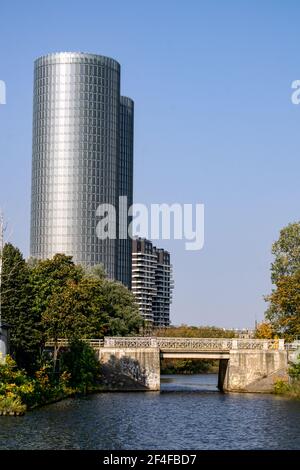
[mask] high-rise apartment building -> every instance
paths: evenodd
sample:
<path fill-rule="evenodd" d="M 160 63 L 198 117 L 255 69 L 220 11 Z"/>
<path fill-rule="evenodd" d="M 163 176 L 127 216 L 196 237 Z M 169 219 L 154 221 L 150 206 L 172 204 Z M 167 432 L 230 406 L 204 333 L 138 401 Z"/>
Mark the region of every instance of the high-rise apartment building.
<path fill-rule="evenodd" d="M 170 254 L 165 250 L 156 248 L 149 240 L 138 238 L 133 240 L 132 245 L 132 290 L 136 297 L 140 312 L 144 319 L 152 325 L 158 327 L 170 326 L 170 306 L 172 299 L 173 280 L 172 279 L 172 268 L 170 260 Z"/>
<path fill-rule="evenodd" d="M 173 286 L 172 273 L 172 269 L 170 261 L 170 253 L 164 250 L 153 247 L 153 252 L 156 256 L 155 277 L 156 294 L 153 299 L 152 304 L 153 317 L 154 321 L 154 326 L 169 326 L 170 322 L 170 312 L 171 294 Z"/>
<path fill-rule="evenodd" d="M 32 175 L 31 231 L 31 256 L 44 259 L 51 257 L 58 252 L 72 255 L 75 262 L 85 265 L 103 264 L 110 278 L 119 279 L 130 288 L 131 282 L 131 240 L 106 239 L 101 240 L 97 237 L 96 228 L 99 219 L 96 215 L 97 207 L 103 203 L 113 204 L 117 211 L 117 228 L 125 224 L 120 224 L 118 206 L 120 195 L 128 198 L 127 207 L 132 203 L 133 177 L 133 122 L 134 106 L 133 101 L 120 95 L 120 64 L 111 58 L 92 54 L 66 52 L 46 55 L 36 60 L 34 70 L 33 146 Z"/>

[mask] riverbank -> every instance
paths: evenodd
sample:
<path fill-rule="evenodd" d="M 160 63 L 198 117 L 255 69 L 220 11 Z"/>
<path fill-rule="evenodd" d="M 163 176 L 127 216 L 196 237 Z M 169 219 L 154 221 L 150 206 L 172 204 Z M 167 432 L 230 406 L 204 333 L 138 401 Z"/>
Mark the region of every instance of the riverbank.
<path fill-rule="evenodd" d="M 23 369 L 19 369 L 16 363 L 10 356 L 6 356 L 5 361 L 0 364 L 0 415 L 5 416 L 22 416 L 28 410 L 32 410 L 36 408 L 60 401 L 70 397 L 83 396 L 87 394 L 102 391 L 103 385 L 101 382 L 100 365 L 92 349 L 83 343 L 76 343 L 68 353 L 65 353 L 65 368 L 60 373 L 56 372 L 53 366 L 49 363 L 43 364 L 40 368 L 30 375 Z M 72 358 L 77 351 L 76 362 Z"/>
<path fill-rule="evenodd" d="M 104 366 L 99 369 L 100 374 L 96 383 L 75 388 L 68 385 L 69 376 L 66 374 L 61 374 L 59 382 L 52 384 L 45 369 L 34 379 L 27 377 L 25 373 L 15 368 L 15 362 L 8 357 L 6 365 L 2 365 L 2 373 L 5 366 L 7 383 L 2 382 L 0 386 L 0 416 L 22 416 L 26 413 L 48 405 L 54 404 L 69 398 L 74 399 L 81 398 L 90 395 L 100 393 L 147 391 L 146 387 L 142 386 L 131 378 L 117 371 L 112 371 Z"/>
<path fill-rule="evenodd" d="M 290 383 L 285 382 L 280 380 L 275 383 L 274 388 L 274 393 L 278 395 L 284 396 L 292 399 L 296 399 L 300 400 L 300 381 L 298 381 Z"/>
<path fill-rule="evenodd" d="M 40 402 L 37 402 L 30 406 L 22 403 L 20 399 L 13 399 L 5 397 L 0 397 L 0 416 L 23 416 L 27 412 L 33 411 L 42 407 L 54 404 L 67 399 L 73 399 L 82 398 L 93 394 L 107 392 L 111 392 L 115 389 L 99 383 L 99 385 L 88 388 L 85 392 L 78 390 L 73 390 L 68 393 L 63 393 L 53 398 L 48 399 L 44 399 Z M 53 389 L 53 394 L 55 394 L 55 389 Z"/>

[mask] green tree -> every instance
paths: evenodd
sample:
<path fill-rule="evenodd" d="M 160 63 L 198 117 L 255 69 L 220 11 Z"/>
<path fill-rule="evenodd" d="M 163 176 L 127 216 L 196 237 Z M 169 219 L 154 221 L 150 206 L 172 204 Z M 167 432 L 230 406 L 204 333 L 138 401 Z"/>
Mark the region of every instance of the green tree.
<path fill-rule="evenodd" d="M 300 222 L 292 223 L 282 229 L 278 240 L 272 245 L 272 253 L 275 258 L 271 266 L 271 279 L 274 284 L 282 277 L 292 275 L 298 270 L 300 269 Z"/>
<path fill-rule="evenodd" d="M 77 340 L 81 338 L 99 338 L 103 336 L 108 324 L 106 301 L 103 295 L 101 282 L 94 278 L 84 278 L 78 282 L 72 281 L 68 281 L 62 290 L 58 290 L 52 294 L 47 307 L 42 314 L 42 323 L 47 340 L 54 340 L 54 364 L 56 361 L 59 351 L 58 338 L 65 338 L 70 341 Z"/>
<path fill-rule="evenodd" d="M 126 335 L 127 334 L 137 333 L 142 323 L 142 320 L 135 304 L 133 295 L 122 285 L 113 281 L 96 279 L 96 277 L 85 277 L 78 282 L 70 281 L 66 284 L 62 290 L 53 293 L 46 309 L 42 315 L 42 323 L 45 330 L 47 339 L 51 339 L 57 342 L 58 338 L 66 338 L 70 340 L 82 338 L 101 338 L 106 334 Z"/>
<path fill-rule="evenodd" d="M 30 275 L 28 267 L 19 249 L 15 247 L 12 244 L 8 243 L 4 246 L 3 253 L 2 281 L 1 288 L 1 304 L 2 316 L 10 325 L 10 341 L 11 353 L 15 358 L 19 366 L 29 368 L 33 365 L 34 359 L 38 353 L 39 348 L 41 341 L 41 333 L 39 327 L 39 317 L 31 308 L 32 302 L 32 298 L 29 279 Z"/>
<path fill-rule="evenodd" d="M 74 264 L 71 257 L 60 254 L 55 255 L 53 259 L 41 260 L 30 259 L 27 264 L 20 251 L 8 244 L 3 251 L 3 265 L 2 288 L 3 312 L 7 320 L 11 325 L 12 344 L 14 355 L 22 366 L 31 372 L 43 363 L 43 355 L 45 342 L 50 339 L 55 341 L 54 356 L 54 368 L 58 354 L 58 338 L 65 338 L 72 342 L 84 338 L 101 338 L 105 335 L 124 335 L 137 334 L 142 324 L 142 319 L 138 311 L 133 294 L 121 284 L 107 279 L 103 267 L 99 266 L 86 270 Z"/>
<path fill-rule="evenodd" d="M 116 335 L 125 336 L 139 333 L 140 330 L 143 325 L 143 320 L 139 312 L 134 295 L 121 283 L 107 280 L 103 282 L 103 296 L 106 300 L 107 304 L 108 322 L 106 333 L 108 335 Z"/>
<path fill-rule="evenodd" d="M 41 260 L 36 263 L 31 262 L 30 279 L 33 297 L 33 309 L 41 316 L 48 306 L 52 295 L 61 292 L 69 281 L 78 282 L 83 276 L 83 268 L 74 264 L 72 257 L 61 254 L 57 254 L 51 259 Z"/>
<path fill-rule="evenodd" d="M 103 265 L 96 265 L 86 269 L 85 276 L 88 279 L 95 279 L 101 281 L 102 296 L 101 294 L 102 306 L 107 313 L 107 323 L 104 329 L 104 334 L 115 335 L 127 335 L 139 333 L 144 323 L 138 309 L 134 295 L 121 283 L 107 279 L 107 275 Z"/>
<path fill-rule="evenodd" d="M 270 295 L 265 299 L 271 303 L 266 313 L 266 317 L 271 323 L 275 331 L 279 334 L 284 336 L 288 340 L 292 341 L 295 337 L 300 336 L 300 268 L 295 274 L 288 276 L 283 276 L 277 279 L 276 287 Z"/>
<path fill-rule="evenodd" d="M 39 327 L 41 338 L 41 351 L 43 351 L 44 344 L 49 336 L 43 317 L 54 297 L 59 297 L 68 283 L 72 281 L 77 283 L 83 276 L 83 270 L 81 266 L 76 266 L 72 260 L 72 257 L 61 254 L 56 254 L 52 259 L 40 260 L 29 260 L 30 276 L 29 275 L 32 298 L 31 310 L 37 321 Z M 55 358 L 57 352 L 55 349 Z"/>
<path fill-rule="evenodd" d="M 116 282 L 89 276 L 83 278 L 77 282 L 73 280 L 67 282 L 63 289 L 55 291 L 49 300 L 48 305 L 42 315 L 42 324 L 47 340 L 54 340 L 54 366 L 55 366 L 59 351 L 59 338 L 65 338 L 70 341 L 77 340 L 84 338 L 92 338 L 96 339 L 101 338 L 105 335 L 126 335 L 137 333 L 142 323 L 142 319 L 135 304 L 133 295 L 129 292 L 127 288 Z"/>
<path fill-rule="evenodd" d="M 272 246 L 272 252 L 275 257 L 274 261 L 271 266 L 271 279 L 275 286 L 270 295 L 264 298 L 270 304 L 266 312 L 266 319 L 270 322 L 275 334 L 282 335 L 288 340 L 292 340 L 296 336 L 300 334 L 300 222 L 296 222 L 288 225 L 281 230 L 279 238 Z"/>

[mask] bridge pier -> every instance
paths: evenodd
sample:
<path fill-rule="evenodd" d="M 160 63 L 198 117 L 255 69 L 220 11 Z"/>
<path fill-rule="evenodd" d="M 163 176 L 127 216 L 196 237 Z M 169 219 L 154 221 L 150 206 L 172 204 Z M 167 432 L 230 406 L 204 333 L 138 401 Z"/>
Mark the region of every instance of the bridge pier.
<path fill-rule="evenodd" d="M 225 392 L 242 392 L 269 393 L 273 392 L 275 379 L 283 379 L 287 378 L 288 360 L 286 350 L 230 350 L 230 355 L 226 365 L 224 360 L 220 360 L 219 379 L 219 389 Z"/>
<path fill-rule="evenodd" d="M 220 359 L 219 362 L 218 381 L 218 389 L 223 392 L 224 390 L 224 385 L 228 367 L 228 364 L 229 360 L 227 359 Z"/>
<path fill-rule="evenodd" d="M 113 379 L 112 388 L 118 390 L 129 390 L 160 391 L 160 353 L 159 348 L 119 348 L 105 347 L 99 349 L 99 361 L 101 362 L 104 374 L 108 373 Z"/>

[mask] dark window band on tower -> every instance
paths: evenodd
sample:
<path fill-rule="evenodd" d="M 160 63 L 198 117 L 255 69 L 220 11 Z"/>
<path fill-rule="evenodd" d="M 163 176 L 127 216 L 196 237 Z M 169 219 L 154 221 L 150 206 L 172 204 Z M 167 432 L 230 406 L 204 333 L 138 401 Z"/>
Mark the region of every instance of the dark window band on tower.
<path fill-rule="evenodd" d="M 123 223 L 123 226 L 127 228 L 127 236 L 128 234 L 128 228 L 132 218 L 128 216 L 128 210 L 133 202 L 133 159 L 134 137 L 134 102 L 129 98 L 121 96 L 120 105 L 120 148 L 119 171 L 119 196 L 127 196 L 126 217 L 124 213 L 125 220 L 121 220 L 121 214 L 119 217 L 119 223 Z M 118 279 L 124 284 L 131 287 L 131 269 L 132 243 L 131 234 L 125 239 L 119 239 L 119 255 L 122 262 L 118 266 Z"/>

